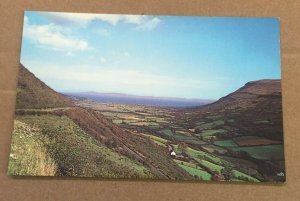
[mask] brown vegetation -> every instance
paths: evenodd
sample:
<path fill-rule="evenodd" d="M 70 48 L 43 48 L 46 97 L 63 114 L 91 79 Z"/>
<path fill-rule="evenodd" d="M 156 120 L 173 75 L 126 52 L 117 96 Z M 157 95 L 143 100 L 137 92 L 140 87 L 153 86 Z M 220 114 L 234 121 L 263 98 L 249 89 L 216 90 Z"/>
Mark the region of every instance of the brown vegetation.
<path fill-rule="evenodd" d="M 58 93 L 53 90 L 40 80 L 33 74 L 26 69 L 21 63 L 19 69 L 18 80 L 17 91 L 16 108 L 41 108 L 58 107 L 62 107 L 73 106 L 72 102 L 68 100 L 62 95 Z"/>
<path fill-rule="evenodd" d="M 141 135 L 132 132 L 127 130 L 123 130 L 119 128 L 101 115 L 91 110 L 87 110 L 82 108 L 72 108 L 66 112 L 67 116 L 70 118 L 85 131 L 96 139 L 105 144 L 109 147 L 126 156 L 143 164 L 147 167 L 156 175 L 160 178 L 171 179 L 192 179 L 192 177 L 175 164 L 173 160 L 169 156 L 167 151 L 154 143 L 149 139 Z"/>

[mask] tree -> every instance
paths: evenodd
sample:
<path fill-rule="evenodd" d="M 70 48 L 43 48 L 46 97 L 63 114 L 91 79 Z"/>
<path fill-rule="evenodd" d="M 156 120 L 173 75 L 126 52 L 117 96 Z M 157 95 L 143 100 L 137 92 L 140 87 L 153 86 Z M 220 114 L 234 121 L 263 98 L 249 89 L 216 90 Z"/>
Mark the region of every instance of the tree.
<path fill-rule="evenodd" d="M 178 149 L 179 153 L 183 154 L 187 153 L 186 152 L 187 145 L 184 143 L 182 142 L 178 144 Z"/>
<path fill-rule="evenodd" d="M 233 169 L 230 165 L 226 163 L 225 165 L 224 163 L 224 167 L 221 171 L 222 175 L 223 173 L 224 178 L 226 181 L 230 181 L 233 176 L 233 171 L 232 171 Z"/>

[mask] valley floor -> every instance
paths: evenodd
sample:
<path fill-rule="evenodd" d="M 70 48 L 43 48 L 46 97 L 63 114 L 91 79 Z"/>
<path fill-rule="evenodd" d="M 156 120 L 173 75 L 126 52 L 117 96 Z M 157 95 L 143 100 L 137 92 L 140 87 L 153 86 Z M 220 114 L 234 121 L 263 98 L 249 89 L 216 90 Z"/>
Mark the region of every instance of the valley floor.
<path fill-rule="evenodd" d="M 87 100 L 76 102 L 77 107 L 64 107 L 44 109 L 17 109 L 9 166 L 9 174 L 14 175 L 61 176 L 100 177 L 109 178 L 138 178 L 187 179 L 223 181 L 255 182 L 268 181 L 281 181 L 277 174 L 283 172 L 284 168 L 283 157 L 283 145 L 281 141 L 253 135 L 241 135 L 235 126 L 235 119 L 225 119 L 223 114 L 207 112 L 194 120 L 189 112 L 180 110 L 176 108 L 94 102 Z M 271 122 L 260 120 L 257 124 L 267 124 Z M 104 115 L 108 120 L 101 119 L 97 115 Z M 114 127 L 110 126 L 109 121 L 113 123 Z"/>
<path fill-rule="evenodd" d="M 209 113 L 209 112 L 195 122 L 188 118 L 189 114 L 183 114 L 176 108 L 160 107 L 107 103 L 103 103 L 85 100 L 77 102 L 80 107 L 89 108 L 94 110 L 104 115 L 117 125 L 122 128 L 147 137 L 160 146 L 166 149 L 174 162 L 196 179 L 205 180 L 255 181 L 254 182 L 278 180 L 277 173 L 283 171 L 283 146 L 282 142 L 252 135 L 242 135 L 237 133 L 234 126 L 235 119 L 225 119 L 221 114 Z M 254 123 L 265 124 L 270 123 L 261 121 Z"/>

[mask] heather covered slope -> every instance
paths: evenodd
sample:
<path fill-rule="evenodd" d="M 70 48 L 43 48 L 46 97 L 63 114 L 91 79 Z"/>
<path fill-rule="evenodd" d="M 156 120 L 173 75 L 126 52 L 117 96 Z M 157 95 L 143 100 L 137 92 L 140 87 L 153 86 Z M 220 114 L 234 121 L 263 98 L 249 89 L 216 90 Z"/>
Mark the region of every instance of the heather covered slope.
<path fill-rule="evenodd" d="M 239 135 L 251 135 L 270 138 L 269 139 L 283 141 L 282 109 L 281 83 L 280 80 L 260 80 L 258 81 L 248 82 L 243 87 L 211 104 L 201 107 L 196 107 L 183 110 L 185 114 L 188 113 L 187 115 L 191 122 L 197 123 L 198 119 L 207 117 L 212 118 L 217 117 L 214 119 L 223 119 L 226 126 L 233 128 L 237 131 Z"/>
<path fill-rule="evenodd" d="M 151 141 L 151 140 L 140 134 L 132 132 L 128 130 L 123 130 L 108 120 L 102 115 L 93 111 L 80 108 L 73 108 L 66 112 L 67 116 L 71 119 L 84 130 L 98 140 L 104 144 L 108 147 L 113 149 L 119 153 L 128 157 L 142 164 L 146 167 L 150 169 L 152 173 L 163 179 L 192 179 L 192 177 L 178 166 L 176 164 L 169 155 L 168 151 Z"/>
<path fill-rule="evenodd" d="M 16 109 L 25 108 L 46 108 L 63 107 L 72 106 L 73 104 L 62 95 L 58 93 L 53 90 L 40 80 L 34 74 L 29 71 L 20 63 L 19 69 L 18 80 L 17 90 Z"/>

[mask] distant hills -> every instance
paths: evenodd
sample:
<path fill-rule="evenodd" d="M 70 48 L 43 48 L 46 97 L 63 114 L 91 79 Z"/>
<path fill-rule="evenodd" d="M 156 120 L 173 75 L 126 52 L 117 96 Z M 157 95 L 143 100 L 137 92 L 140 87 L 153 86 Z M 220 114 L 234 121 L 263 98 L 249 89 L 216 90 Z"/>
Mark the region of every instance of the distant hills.
<path fill-rule="evenodd" d="M 56 92 L 49 87 L 32 73 L 25 68 L 21 63 L 19 66 L 19 69 L 17 91 L 16 108 L 41 108 L 58 107 L 62 107 L 71 106 L 74 104 L 68 100 L 62 95 Z"/>
<path fill-rule="evenodd" d="M 80 92 L 78 93 L 64 93 L 65 95 L 72 96 L 89 99 L 96 101 L 105 102 L 121 103 L 126 104 L 132 104 L 145 105 L 158 106 L 179 107 L 185 107 L 198 106 L 208 104 L 213 102 L 213 100 L 203 99 L 191 99 L 181 98 L 165 97 L 143 96 L 132 95 L 119 93 L 110 93 L 88 92 Z"/>

